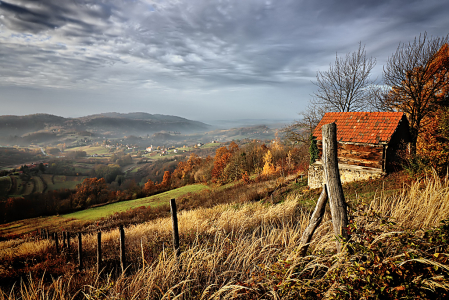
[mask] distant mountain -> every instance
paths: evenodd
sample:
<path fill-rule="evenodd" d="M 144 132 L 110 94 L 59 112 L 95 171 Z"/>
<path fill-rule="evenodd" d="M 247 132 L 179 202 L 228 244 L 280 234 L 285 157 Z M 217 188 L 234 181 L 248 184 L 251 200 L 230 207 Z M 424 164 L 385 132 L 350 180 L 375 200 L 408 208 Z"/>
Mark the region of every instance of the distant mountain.
<path fill-rule="evenodd" d="M 76 118 L 67 118 L 46 114 L 37 114 L 22 116 L 0 116 L 0 138 L 24 138 L 44 133 L 53 135 L 84 132 L 92 133 L 94 135 L 106 135 L 112 137 L 122 137 L 126 135 L 151 135 L 157 132 L 164 132 L 174 131 L 183 133 L 202 132 L 209 130 L 210 126 L 201 122 L 189 120 L 181 117 L 155 114 L 155 115 L 139 112 L 124 114 L 112 112 L 110 113 L 99 114 Z"/>

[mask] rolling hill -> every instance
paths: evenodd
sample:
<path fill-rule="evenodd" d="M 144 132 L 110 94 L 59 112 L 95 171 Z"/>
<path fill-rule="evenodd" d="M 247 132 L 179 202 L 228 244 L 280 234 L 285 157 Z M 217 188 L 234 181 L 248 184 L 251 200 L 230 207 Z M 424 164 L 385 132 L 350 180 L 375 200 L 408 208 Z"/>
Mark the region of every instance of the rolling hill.
<path fill-rule="evenodd" d="M 48 141 L 52 139 L 57 139 L 61 134 L 74 133 L 82 133 L 96 136 L 122 137 L 128 135 L 141 135 L 152 134 L 163 131 L 174 131 L 184 133 L 202 132 L 210 129 L 210 126 L 201 122 L 189 120 L 182 117 L 155 114 L 151 114 L 140 112 L 126 114 L 116 113 L 110 113 L 98 114 L 77 118 L 68 118 L 47 114 L 37 114 L 21 116 L 5 115 L 7 116 L 0 116 L 0 142 L 7 143 L 34 142 L 38 142 L 42 139 Z"/>

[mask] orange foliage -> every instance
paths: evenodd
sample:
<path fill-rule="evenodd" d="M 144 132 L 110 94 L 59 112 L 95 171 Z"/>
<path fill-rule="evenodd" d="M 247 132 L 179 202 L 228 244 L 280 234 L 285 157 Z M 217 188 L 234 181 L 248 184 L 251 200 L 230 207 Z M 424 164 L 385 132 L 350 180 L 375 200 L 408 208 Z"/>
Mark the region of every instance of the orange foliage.
<path fill-rule="evenodd" d="M 193 170 L 200 167 L 203 161 L 200 157 L 193 153 L 192 153 L 187 161 L 181 161 L 179 162 L 177 167 L 174 171 L 172 175 L 173 178 L 176 178 L 185 181 L 188 181 L 184 183 L 193 183 L 194 181 L 193 174 Z"/>
<path fill-rule="evenodd" d="M 216 151 L 214 159 L 214 166 L 212 170 L 212 178 L 213 182 L 217 182 L 222 183 L 226 182 L 226 178 L 224 178 L 223 173 L 223 171 L 228 163 L 233 153 L 239 150 L 238 146 L 235 142 L 231 142 L 228 148 L 224 146 L 216 150 Z"/>
<path fill-rule="evenodd" d="M 77 207 L 85 207 L 94 204 L 107 202 L 109 197 L 109 190 L 104 178 L 96 179 L 98 178 L 86 178 L 82 183 L 77 185 L 76 193 L 72 197 Z"/>
<path fill-rule="evenodd" d="M 394 86 L 388 95 L 386 104 L 391 108 L 406 113 L 410 126 L 410 132 L 412 140 L 412 155 L 414 152 L 419 135 L 426 130 L 427 122 L 432 128 L 433 114 L 440 109 L 441 105 L 445 105 L 444 101 L 447 101 L 447 96 L 449 92 L 449 48 L 448 44 L 444 44 L 428 63 L 424 65 L 408 71 L 405 79 L 400 86 Z"/>
<path fill-rule="evenodd" d="M 144 192 L 148 195 L 153 193 L 156 192 L 156 186 L 152 180 L 150 179 L 145 183 L 144 188 Z"/>
<path fill-rule="evenodd" d="M 171 185 L 171 176 L 170 171 L 165 171 L 164 174 L 163 179 L 161 183 L 157 185 L 158 189 L 169 189 Z"/>
<path fill-rule="evenodd" d="M 434 168 L 440 174 L 447 172 L 447 168 L 449 164 L 449 109 L 442 108 L 427 121 L 422 133 L 418 138 L 417 147 L 417 155 L 425 160 L 425 162 Z"/>
<path fill-rule="evenodd" d="M 249 177 L 247 172 L 245 171 L 242 176 L 242 181 L 247 184 L 249 184 L 251 182 L 250 177 Z"/>

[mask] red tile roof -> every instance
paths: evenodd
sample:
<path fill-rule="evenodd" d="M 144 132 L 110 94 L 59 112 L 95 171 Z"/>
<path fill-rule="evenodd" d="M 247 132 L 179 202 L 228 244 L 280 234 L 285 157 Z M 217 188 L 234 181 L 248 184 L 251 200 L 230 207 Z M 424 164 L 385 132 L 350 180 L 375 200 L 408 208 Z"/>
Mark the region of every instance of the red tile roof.
<path fill-rule="evenodd" d="M 402 112 L 333 112 L 329 113 L 326 113 L 318 125 L 315 129 L 313 134 L 318 140 L 322 140 L 322 134 L 321 127 L 325 124 L 335 122 L 337 126 L 337 141 L 345 142 L 362 143 L 375 144 L 384 143 L 388 143 L 404 115 Z"/>

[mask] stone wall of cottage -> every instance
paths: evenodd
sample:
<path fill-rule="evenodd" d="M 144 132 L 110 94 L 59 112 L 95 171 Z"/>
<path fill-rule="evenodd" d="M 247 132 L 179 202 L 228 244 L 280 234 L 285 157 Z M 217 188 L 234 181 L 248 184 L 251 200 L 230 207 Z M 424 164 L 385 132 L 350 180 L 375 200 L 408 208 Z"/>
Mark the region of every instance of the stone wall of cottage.
<path fill-rule="evenodd" d="M 355 181 L 359 181 L 373 179 L 382 177 L 385 174 L 379 169 L 358 167 L 358 166 L 345 165 L 339 164 L 340 177 L 342 184 Z M 324 183 L 324 172 L 322 164 L 319 161 L 309 166 L 308 177 L 308 185 L 311 189 L 320 188 Z"/>

